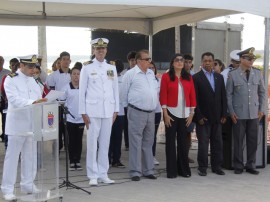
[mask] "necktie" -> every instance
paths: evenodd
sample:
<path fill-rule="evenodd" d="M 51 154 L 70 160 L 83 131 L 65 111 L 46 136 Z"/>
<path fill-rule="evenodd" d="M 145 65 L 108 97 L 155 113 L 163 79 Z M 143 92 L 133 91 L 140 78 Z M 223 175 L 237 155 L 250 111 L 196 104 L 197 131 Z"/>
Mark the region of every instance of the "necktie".
<path fill-rule="evenodd" d="M 246 76 L 247 82 L 249 80 L 250 70 L 246 70 Z"/>

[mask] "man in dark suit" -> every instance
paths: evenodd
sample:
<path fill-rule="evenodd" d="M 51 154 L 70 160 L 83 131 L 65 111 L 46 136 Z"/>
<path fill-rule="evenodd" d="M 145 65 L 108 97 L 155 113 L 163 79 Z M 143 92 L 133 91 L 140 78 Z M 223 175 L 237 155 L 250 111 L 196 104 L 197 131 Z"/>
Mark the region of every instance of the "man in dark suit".
<path fill-rule="evenodd" d="M 193 76 L 196 93 L 197 102 L 197 106 L 195 110 L 195 115 L 196 129 L 198 141 L 198 154 L 197 158 L 199 166 L 198 171 L 199 176 L 207 176 L 208 158 L 208 151 L 209 141 L 210 139 L 211 157 L 211 164 L 212 172 L 221 175 L 225 174 L 221 169 L 221 165 L 223 162 L 223 152 L 222 131 L 221 124 L 226 123 L 226 116 L 227 108 L 226 93 L 223 76 L 213 71 L 214 61 L 214 56 L 212 52 L 207 52 L 202 54 L 201 61 L 202 59 L 202 70 Z"/>

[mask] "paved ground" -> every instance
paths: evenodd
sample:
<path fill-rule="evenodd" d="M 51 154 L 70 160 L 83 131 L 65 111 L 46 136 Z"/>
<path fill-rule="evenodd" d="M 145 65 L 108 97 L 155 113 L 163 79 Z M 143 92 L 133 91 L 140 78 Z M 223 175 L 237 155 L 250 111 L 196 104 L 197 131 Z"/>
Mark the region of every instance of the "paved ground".
<path fill-rule="evenodd" d="M 92 193 L 91 196 L 81 190 L 61 188 L 60 191 L 63 195 L 63 202 L 86 202 L 90 201 L 107 202 L 137 202 L 141 201 L 154 202 L 226 202 L 270 202 L 270 166 L 260 170 L 260 175 L 256 176 L 245 173 L 241 175 L 236 175 L 230 170 L 225 170 L 226 176 L 219 176 L 208 171 L 208 177 L 202 177 L 197 175 L 196 163 L 190 165 L 192 168 L 192 178 L 185 178 L 179 177 L 175 179 L 166 179 L 165 167 L 164 144 L 157 144 L 157 158 L 160 162 L 160 165 L 156 167 L 157 180 L 142 179 L 140 182 L 131 182 L 128 175 L 128 169 L 112 168 L 109 171 L 109 177 L 117 181 L 115 185 L 100 185 L 97 187 L 89 187 L 85 169 L 82 171 L 69 171 L 69 180 L 76 185 Z M 65 178 L 65 152 L 60 152 L 60 184 Z M 0 143 L 0 176 L 2 176 L 2 168 L 4 156 L 4 144 Z M 196 160 L 197 148 L 197 143 L 194 141 L 190 156 Z M 122 159 L 124 164 L 128 166 L 128 151 L 122 150 Z M 53 179 L 55 173 L 45 170 L 44 172 L 48 178 Z M 82 158 L 83 160 L 82 164 L 85 166 L 85 144 Z M 58 199 L 52 199 L 52 202 L 60 200 Z M 1 194 L 0 201 L 4 201 Z M 53 161 L 50 157 L 47 161 Z M 20 195 L 19 188 L 18 190 L 18 195 Z M 18 188 L 19 184 L 15 185 Z"/>

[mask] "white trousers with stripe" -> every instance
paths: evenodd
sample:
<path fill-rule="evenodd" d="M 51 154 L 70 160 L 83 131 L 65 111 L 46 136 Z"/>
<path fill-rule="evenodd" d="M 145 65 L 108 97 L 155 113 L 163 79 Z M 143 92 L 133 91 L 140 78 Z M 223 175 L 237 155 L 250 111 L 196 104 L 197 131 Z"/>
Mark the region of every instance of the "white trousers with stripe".
<path fill-rule="evenodd" d="M 112 124 L 112 118 L 94 118 L 90 117 L 90 123 L 89 128 L 87 131 L 87 155 L 86 159 L 87 169 L 87 175 L 89 179 L 105 178 L 108 177 L 107 174 L 109 167 L 108 154 L 110 139 Z"/>
<path fill-rule="evenodd" d="M 21 153 L 21 181 L 20 183 L 21 189 L 26 189 L 31 190 L 34 184 L 33 182 L 35 178 L 37 170 L 37 142 L 33 140 L 33 136 L 22 136 L 8 135 L 8 146 L 6 152 L 4 163 L 3 171 L 3 175 L 1 187 L 3 194 L 10 194 L 14 192 L 14 186 L 16 182 L 17 174 L 17 170 L 20 153 Z"/>

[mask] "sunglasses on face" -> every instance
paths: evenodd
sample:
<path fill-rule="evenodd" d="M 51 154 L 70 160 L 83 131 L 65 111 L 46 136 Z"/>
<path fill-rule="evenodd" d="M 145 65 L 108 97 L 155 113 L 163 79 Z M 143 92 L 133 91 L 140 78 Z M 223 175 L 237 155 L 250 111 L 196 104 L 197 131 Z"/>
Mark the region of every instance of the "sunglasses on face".
<path fill-rule="evenodd" d="M 139 59 L 142 60 L 150 62 L 153 60 L 150 58 L 143 58 Z"/>
<path fill-rule="evenodd" d="M 231 63 L 240 64 L 240 61 L 237 61 L 232 59 L 231 61 L 233 62 Z"/>
<path fill-rule="evenodd" d="M 184 62 L 184 58 L 177 58 L 173 60 L 175 61 L 173 62 Z"/>
<path fill-rule="evenodd" d="M 244 59 L 249 61 L 253 61 L 257 58 L 251 57 L 241 57 Z"/>

